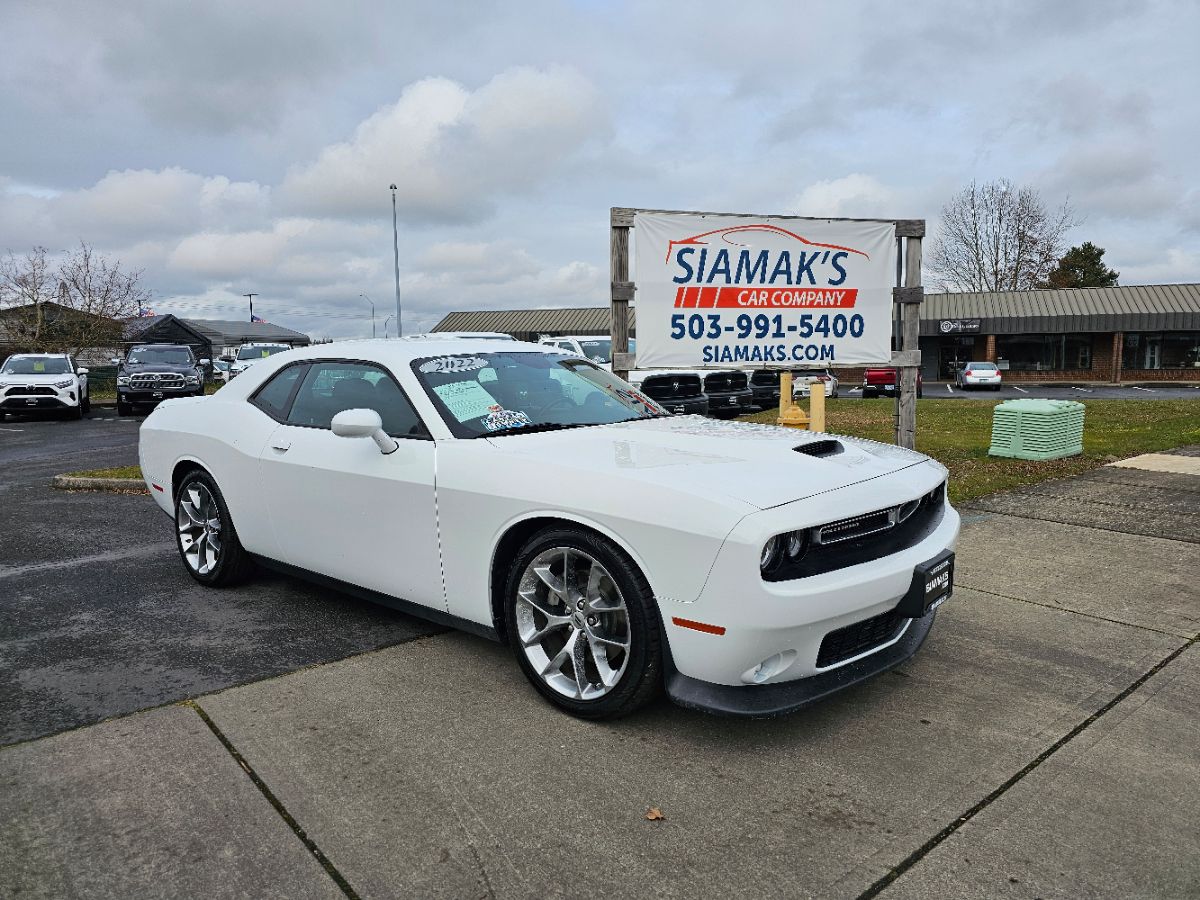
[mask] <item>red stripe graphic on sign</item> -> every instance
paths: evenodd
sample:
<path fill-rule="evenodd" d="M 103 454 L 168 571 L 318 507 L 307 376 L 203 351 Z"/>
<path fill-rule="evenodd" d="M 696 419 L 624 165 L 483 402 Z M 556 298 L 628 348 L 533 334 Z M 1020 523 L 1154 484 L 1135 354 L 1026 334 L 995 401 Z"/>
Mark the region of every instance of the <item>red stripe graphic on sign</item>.
<path fill-rule="evenodd" d="M 814 288 L 794 287 L 782 288 L 746 287 L 735 286 L 678 287 L 674 307 L 764 309 L 791 308 L 852 308 L 856 306 L 858 288 Z"/>

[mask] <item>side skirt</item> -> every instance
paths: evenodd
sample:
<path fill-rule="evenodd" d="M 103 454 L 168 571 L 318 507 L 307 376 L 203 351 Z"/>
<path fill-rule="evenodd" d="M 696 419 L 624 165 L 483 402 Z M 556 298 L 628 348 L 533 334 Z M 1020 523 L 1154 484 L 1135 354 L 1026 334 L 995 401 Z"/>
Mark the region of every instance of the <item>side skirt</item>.
<path fill-rule="evenodd" d="M 494 627 L 478 623 L 438 610 L 288 564 L 251 553 L 252 558 L 264 567 L 280 573 L 291 576 L 396 610 L 412 616 L 499 642 L 501 637 Z"/>

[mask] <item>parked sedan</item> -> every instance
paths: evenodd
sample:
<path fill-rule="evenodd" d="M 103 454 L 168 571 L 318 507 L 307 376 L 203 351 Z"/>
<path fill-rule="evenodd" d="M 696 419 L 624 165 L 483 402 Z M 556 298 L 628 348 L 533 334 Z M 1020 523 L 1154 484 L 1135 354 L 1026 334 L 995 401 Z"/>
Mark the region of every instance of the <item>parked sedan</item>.
<path fill-rule="evenodd" d="M 141 425 L 140 464 L 153 498 L 173 522 L 182 563 L 194 580 L 213 587 L 238 583 L 259 563 L 509 644 L 523 673 L 546 700 L 582 718 L 605 718 L 631 712 L 663 690 L 684 707 L 759 717 L 789 711 L 900 664 L 918 651 L 951 589 L 959 517 L 946 500 L 946 468 L 918 453 L 874 442 L 692 416 L 670 417 L 658 403 L 589 361 L 538 345 L 465 340 L 440 344 L 381 341 L 318 345 L 261 361 L 213 396 L 165 401 Z"/>
<path fill-rule="evenodd" d="M 1002 385 L 1002 374 L 994 362 L 973 362 L 967 363 L 957 374 L 956 381 L 960 389 L 973 388 L 990 388 L 998 392 Z"/>

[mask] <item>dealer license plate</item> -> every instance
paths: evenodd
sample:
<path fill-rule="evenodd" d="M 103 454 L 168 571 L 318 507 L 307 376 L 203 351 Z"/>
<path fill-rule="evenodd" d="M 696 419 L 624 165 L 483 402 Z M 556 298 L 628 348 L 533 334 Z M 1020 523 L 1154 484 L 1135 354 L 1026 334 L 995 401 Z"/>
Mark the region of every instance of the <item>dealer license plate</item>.
<path fill-rule="evenodd" d="M 947 550 L 930 560 L 914 567 L 914 575 L 908 592 L 902 600 L 899 608 L 901 613 L 907 617 L 918 618 L 922 617 L 942 604 L 952 595 L 954 576 L 954 551 Z"/>

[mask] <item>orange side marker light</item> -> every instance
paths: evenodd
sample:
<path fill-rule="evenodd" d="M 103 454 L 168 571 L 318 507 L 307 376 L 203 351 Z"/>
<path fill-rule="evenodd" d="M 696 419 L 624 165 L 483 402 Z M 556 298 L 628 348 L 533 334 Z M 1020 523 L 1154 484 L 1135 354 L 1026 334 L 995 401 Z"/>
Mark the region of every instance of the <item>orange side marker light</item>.
<path fill-rule="evenodd" d="M 727 632 L 725 626 L 718 626 L 678 617 L 672 617 L 672 621 L 675 625 L 699 631 L 703 633 L 711 634 L 721 636 Z"/>

